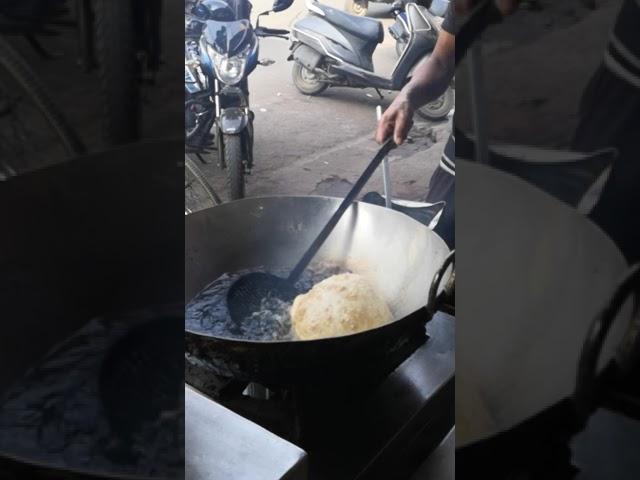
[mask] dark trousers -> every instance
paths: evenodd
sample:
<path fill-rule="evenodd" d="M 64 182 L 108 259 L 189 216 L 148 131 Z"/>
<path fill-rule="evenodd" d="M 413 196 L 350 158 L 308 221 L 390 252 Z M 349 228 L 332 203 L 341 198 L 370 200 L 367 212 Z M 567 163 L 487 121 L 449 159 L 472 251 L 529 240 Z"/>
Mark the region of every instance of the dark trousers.
<path fill-rule="evenodd" d="M 425 202 L 434 203 L 441 201 L 445 201 L 445 206 L 440 218 L 434 230 L 445 242 L 451 250 L 455 248 L 455 176 L 446 171 L 439 166 L 434 173 L 429 184 L 429 192 Z"/>

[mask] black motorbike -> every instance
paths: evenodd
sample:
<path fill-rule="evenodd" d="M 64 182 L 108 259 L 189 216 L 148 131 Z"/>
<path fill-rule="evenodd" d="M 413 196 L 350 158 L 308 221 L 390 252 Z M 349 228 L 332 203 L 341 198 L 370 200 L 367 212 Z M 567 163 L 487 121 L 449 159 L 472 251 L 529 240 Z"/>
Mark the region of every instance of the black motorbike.
<path fill-rule="evenodd" d="M 272 9 L 259 15 L 255 27 L 250 23 L 251 3 L 247 0 L 202 0 L 195 3 L 187 12 L 185 30 L 185 144 L 187 153 L 194 153 L 198 156 L 211 150 L 217 150 L 219 165 L 226 169 L 230 200 L 243 198 L 245 189 L 245 175 L 249 173 L 253 165 L 253 115 L 249 103 L 248 76 L 260 62 L 258 58 L 259 48 L 258 38 L 270 36 L 287 39 L 288 31 L 268 28 L 259 26 L 259 16 L 284 10 L 292 4 L 293 0 L 275 0 Z"/>
<path fill-rule="evenodd" d="M 370 18 L 351 15 L 339 10 L 321 4 L 314 0 L 305 0 L 309 14 L 294 24 L 291 31 L 292 40 L 290 60 L 294 61 L 292 74 L 294 84 L 301 93 L 308 95 L 318 95 L 330 86 L 339 86 L 376 89 L 381 96 L 380 89 L 398 91 L 408 82 L 414 67 L 434 50 L 439 31 L 433 16 L 424 8 L 414 3 L 403 4 L 397 1 L 392 7 L 394 18 L 403 13 L 409 37 L 406 45 L 389 78 L 382 77 L 374 72 L 372 57 L 374 51 L 384 38 L 383 23 Z M 418 115 L 431 120 L 441 120 L 447 116 L 454 106 L 453 83 L 442 96 L 418 110 Z"/>

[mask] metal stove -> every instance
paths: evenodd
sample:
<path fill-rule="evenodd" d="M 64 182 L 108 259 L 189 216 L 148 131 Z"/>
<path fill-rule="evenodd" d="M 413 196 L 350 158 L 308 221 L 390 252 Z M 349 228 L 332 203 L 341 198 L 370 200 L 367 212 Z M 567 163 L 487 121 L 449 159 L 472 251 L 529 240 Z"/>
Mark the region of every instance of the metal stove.
<path fill-rule="evenodd" d="M 186 479 L 191 480 L 218 478 L 232 480 L 240 478 L 334 480 L 386 478 L 407 479 L 430 463 L 431 472 L 437 464 L 438 478 L 453 478 L 453 442 L 451 433 L 454 423 L 455 322 L 453 317 L 438 312 L 427 326 L 428 339 L 409 353 L 397 369 L 373 387 L 360 387 L 355 378 L 352 385 L 335 388 L 309 386 L 304 389 L 268 389 L 255 384 L 241 385 L 214 377 L 194 364 L 186 363 L 186 429 Z M 431 456 L 450 460 L 425 462 L 436 448 L 439 452 Z"/>

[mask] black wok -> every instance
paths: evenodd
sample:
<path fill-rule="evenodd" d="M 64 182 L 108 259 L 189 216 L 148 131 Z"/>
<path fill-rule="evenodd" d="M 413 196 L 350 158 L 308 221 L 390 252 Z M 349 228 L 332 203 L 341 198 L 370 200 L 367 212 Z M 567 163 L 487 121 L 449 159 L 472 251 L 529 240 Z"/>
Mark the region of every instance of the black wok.
<path fill-rule="evenodd" d="M 434 292 L 451 277 L 448 262 L 439 276 L 449 252 L 443 240 L 423 225 L 399 212 L 364 203 L 355 203 L 345 214 L 316 256 L 315 261 L 335 263 L 367 277 L 387 301 L 396 321 L 375 329 L 341 337 L 302 341 L 289 340 L 255 341 L 230 336 L 215 336 L 192 328 L 185 331 L 187 360 L 196 361 L 218 375 L 268 385 L 294 385 L 306 383 L 335 383 L 371 380 L 397 366 L 404 358 L 402 353 L 411 344 L 415 347 L 425 340 L 425 324 L 444 299 L 442 294 L 429 299 L 430 286 L 436 277 Z M 186 217 L 185 298 L 186 304 L 209 283 L 224 273 L 262 266 L 268 268 L 291 268 L 340 203 L 340 199 L 320 197 L 266 197 L 241 200 L 201 211 Z"/>
<path fill-rule="evenodd" d="M 139 322 L 141 329 L 124 330 L 119 346 L 106 357 L 101 370 L 96 370 L 97 387 L 112 393 L 102 397 L 106 413 L 111 416 L 114 432 L 136 422 L 136 416 L 144 407 L 146 395 L 133 396 L 122 375 L 144 339 L 151 340 L 149 345 L 157 345 L 153 336 L 145 335 L 144 327 L 156 318 L 175 319 L 161 329 L 164 345 L 178 344 L 175 356 L 163 349 L 166 359 L 179 366 L 175 394 L 182 395 L 182 378 L 183 208 L 183 146 L 181 140 L 143 144 L 82 158 L 0 182 L 0 215 L 3 233 L 0 239 L 0 398 L 33 367 L 38 366 L 51 347 L 70 337 L 92 319 Z M 95 469 L 86 460 L 78 461 L 71 455 L 43 454 L 38 445 L 18 447 L 5 436 L 0 449 L 0 470 L 26 469 L 25 465 L 36 465 L 43 478 L 77 474 L 85 478 L 139 478 L 122 470 Z M 76 371 L 70 364 L 70 375 Z"/>

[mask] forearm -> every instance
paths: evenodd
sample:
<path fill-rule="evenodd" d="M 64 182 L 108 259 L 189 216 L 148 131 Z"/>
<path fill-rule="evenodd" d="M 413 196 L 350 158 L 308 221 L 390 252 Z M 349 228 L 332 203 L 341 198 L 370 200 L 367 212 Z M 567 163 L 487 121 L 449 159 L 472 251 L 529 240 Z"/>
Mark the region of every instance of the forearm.
<path fill-rule="evenodd" d="M 455 37 L 449 33 L 443 30 L 439 36 L 432 54 L 421 62 L 414 71 L 412 78 L 396 97 L 379 122 L 375 140 L 382 144 L 392 133 L 394 140 L 399 146 L 404 141 L 412 123 L 413 113 L 419 108 L 442 95 L 446 90 L 453 77 L 455 68 Z"/>
<path fill-rule="evenodd" d="M 412 108 L 417 109 L 441 96 L 447 89 L 451 81 L 453 74 L 451 67 L 440 60 L 431 56 L 422 61 L 416 68 L 409 83 L 403 88 L 402 92 L 407 98 Z"/>

